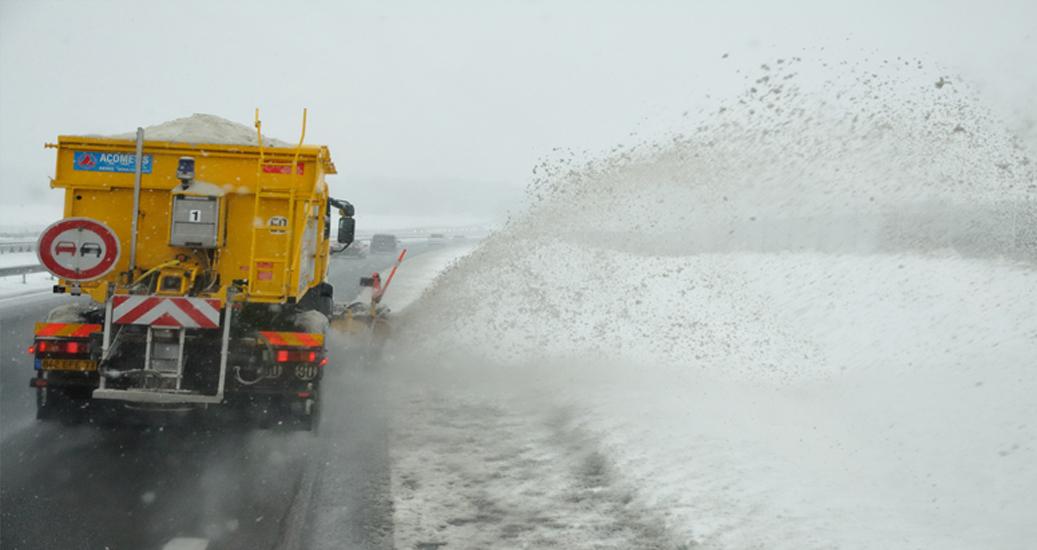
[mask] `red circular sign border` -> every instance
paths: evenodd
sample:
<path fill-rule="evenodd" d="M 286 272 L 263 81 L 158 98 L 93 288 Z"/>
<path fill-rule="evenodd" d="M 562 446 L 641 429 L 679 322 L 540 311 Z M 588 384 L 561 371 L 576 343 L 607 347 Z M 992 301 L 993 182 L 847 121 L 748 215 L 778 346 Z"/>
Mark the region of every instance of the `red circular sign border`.
<path fill-rule="evenodd" d="M 107 274 L 114 268 L 121 256 L 121 249 L 119 241 L 114 231 L 102 222 L 91 218 L 74 217 L 60 220 L 50 225 L 42 232 L 37 245 L 37 256 L 41 264 L 53 274 L 62 278 L 79 282 L 83 282 L 97 279 Z M 50 246 L 57 235 L 64 231 L 78 228 L 90 229 L 98 235 L 106 245 L 106 252 L 100 263 L 92 269 L 82 272 L 73 271 L 56 264 L 50 254 Z M 47 258 L 43 257 L 46 250 Z"/>

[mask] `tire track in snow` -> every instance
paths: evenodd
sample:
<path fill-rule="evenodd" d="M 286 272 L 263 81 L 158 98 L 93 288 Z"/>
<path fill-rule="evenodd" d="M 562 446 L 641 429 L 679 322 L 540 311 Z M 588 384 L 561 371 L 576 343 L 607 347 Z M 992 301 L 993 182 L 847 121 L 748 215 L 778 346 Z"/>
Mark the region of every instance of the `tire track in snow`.
<path fill-rule="evenodd" d="M 324 406 L 318 432 L 321 443 L 308 464 L 284 533 L 291 535 L 279 546 L 286 549 L 335 549 L 342 548 L 379 550 L 392 548 L 393 527 L 389 486 L 390 480 L 384 378 L 377 365 L 370 366 L 368 361 L 377 361 L 359 350 L 353 349 L 351 354 L 339 353 L 340 357 L 364 357 L 353 364 L 340 364 L 328 373 L 322 390 Z M 339 336 L 332 336 L 332 345 L 342 351 L 344 344 Z"/>
<path fill-rule="evenodd" d="M 395 540 L 397 548 L 574 548 L 678 549 L 661 521 L 635 503 L 634 489 L 623 484 L 594 435 L 580 427 L 574 409 L 566 407 L 539 409 L 522 404 L 520 400 L 505 400 L 457 392 L 450 388 L 431 389 L 419 382 L 397 397 L 391 447 L 393 480 Z"/>
<path fill-rule="evenodd" d="M 581 426 L 579 415 L 574 407 L 567 405 L 556 408 L 546 421 L 555 433 L 555 443 L 568 450 L 567 454 L 574 463 L 573 475 L 575 482 L 570 499 L 576 503 L 587 503 L 602 511 L 603 515 L 612 519 L 613 524 L 604 526 L 605 531 L 617 529 L 628 534 L 637 544 L 631 548 L 680 548 L 667 531 L 662 520 L 649 511 L 635 504 L 636 489 L 624 483 L 598 438 Z"/>

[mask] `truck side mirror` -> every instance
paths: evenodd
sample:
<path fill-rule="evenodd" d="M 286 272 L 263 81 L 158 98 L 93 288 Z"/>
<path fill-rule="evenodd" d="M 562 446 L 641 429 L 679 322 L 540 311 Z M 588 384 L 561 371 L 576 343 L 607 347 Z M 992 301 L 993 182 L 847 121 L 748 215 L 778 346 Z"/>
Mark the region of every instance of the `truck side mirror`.
<path fill-rule="evenodd" d="M 337 242 L 343 244 L 350 244 L 354 241 L 355 231 L 355 219 L 351 217 L 340 217 L 338 224 Z"/>

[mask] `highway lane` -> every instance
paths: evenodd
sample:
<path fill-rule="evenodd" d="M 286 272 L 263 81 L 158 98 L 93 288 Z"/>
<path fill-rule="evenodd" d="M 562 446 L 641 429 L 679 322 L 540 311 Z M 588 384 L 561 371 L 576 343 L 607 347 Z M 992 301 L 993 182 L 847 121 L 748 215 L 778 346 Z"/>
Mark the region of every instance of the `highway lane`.
<path fill-rule="evenodd" d="M 28 425 L 34 420 L 35 406 L 35 393 L 28 388 L 28 381 L 33 375 L 31 357 L 25 352 L 32 341 L 32 331 L 34 323 L 43 320 L 50 309 L 72 298 L 47 294 L 20 296 L 0 300 L 0 441 L 5 441 L 11 433 Z"/>
<path fill-rule="evenodd" d="M 203 540 L 213 549 L 340 547 L 342 541 L 352 548 L 391 548 L 391 516 L 381 383 L 377 371 L 355 364 L 334 339 L 324 389 L 324 413 L 318 434 L 276 430 L 243 432 L 218 421 L 198 422 L 191 418 L 165 426 L 103 428 L 91 425 L 68 426 L 34 421 L 34 395 L 27 385 L 32 373 L 31 357 L 24 352 L 31 339 L 32 325 L 65 298 L 47 296 L 5 308 L 1 303 L 0 424 L 0 546 L 6 549 L 64 548 L 157 549 L 172 544 Z M 362 260 L 336 259 L 328 272 L 338 300 L 357 295 L 359 277 L 387 267 L 395 257 L 377 256 Z"/>

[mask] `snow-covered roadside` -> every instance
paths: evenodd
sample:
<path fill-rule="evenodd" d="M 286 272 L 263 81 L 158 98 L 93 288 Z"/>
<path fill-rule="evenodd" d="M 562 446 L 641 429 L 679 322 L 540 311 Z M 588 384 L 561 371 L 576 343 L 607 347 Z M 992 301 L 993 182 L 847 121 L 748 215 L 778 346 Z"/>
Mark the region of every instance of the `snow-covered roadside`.
<path fill-rule="evenodd" d="M 396 370 L 391 391 L 393 406 L 390 444 L 395 548 L 451 547 L 460 548 L 677 548 L 659 516 L 633 502 L 637 489 L 616 476 L 605 452 L 592 434 L 572 429 L 573 409 L 552 398 L 548 379 L 541 373 L 526 371 L 487 371 L 482 365 L 454 364 L 446 378 L 436 371 L 437 365 Z"/>
<path fill-rule="evenodd" d="M 384 296 L 381 303 L 393 312 L 400 313 L 409 305 L 417 300 L 434 279 L 459 259 L 467 255 L 475 248 L 475 244 L 458 244 L 428 251 L 422 254 L 405 257 Z M 366 303 L 370 300 L 371 290 L 366 288 L 353 300 Z M 388 268 L 380 273 L 383 283 L 387 280 L 392 269 Z"/>
<path fill-rule="evenodd" d="M 436 250 L 432 250 L 405 260 L 401 265 L 383 299 L 383 305 L 387 306 L 394 311 L 401 312 L 409 305 L 418 299 L 434 278 L 447 269 L 458 259 L 469 254 L 475 245 L 455 245 Z M 386 281 L 390 270 L 386 270 L 382 275 L 382 280 Z"/>
<path fill-rule="evenodd" d="M 43 292 L 51 288 L 57 282 L 49 273 L 40 272 L 21 275 L 13 275 L 0 277 L 0 299 L 27 294 Z M 39 261 L 35 252 L 18 252 L 12 253 L 0 254 L 0 267 L 4 268 L 39 265 Z"/>
<path fill-rule="evenodd" d="M 16 252 L 14 253 L 8 253 L 0 254 L 0 267 L 10 267 L 36 265 L 40 263 L 38 258 L 35 252 Z"/>
<path fill-rule="evenodd" d="M 409 312 L 408 342 L 397 341 L 394 425 L 392 447 L 397 548 L 445 541 L 449 547 L 555 548 L 1026 548 L 1037 535 L 1032 510 L 1037 509 L 1037 374 L 1037 301 L 1034 271 L 1010 264 L 943 257 L 780 255 L 743 254 L 647 258 L 555 244 L 516 264 L 477 262 L 464 281 L 443 280 Z M 453 284 L 484 293 L 459 303 Z M 607 274 L 589 281 L 565 272 Z M 566 259 L 537 265 L 536 257 Z"/>
<path fill-rule="evenodd" d="M 999 212 L 1029 212 L 1034 167 L 985 108 L 913 66 L 833 70 L 796 58 L 763 65 L 755 85 L 671 139 L 615 151 L 600 161 L 562 155 L 535 166 L 528 208 L 442 276 L 404 314 L 392 346 L 395 533 L 398 548 L 445 543 L 448 548 L 858 548 L 1023 549 L 1037 539 L 1037 367 L 1037 297 L 1033 267 L 960 257 L 940 250 L 948 246 L 986 258 L 1026 249 Z M 860 215 L 879 221 L 864 228 L 842 222 Z M 885 255 L 839 255 L 865 249 Z"/>
<path fill-rule="evenodd" d="M 23 275 L 16 275 L 0 277 L 0 299 L 8 298 L 26 294 L 41 293 L 48 291 L 57 282 L 48 272 L 25 274 L 23 283 Z"/>

